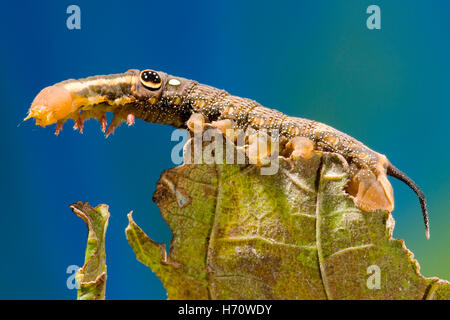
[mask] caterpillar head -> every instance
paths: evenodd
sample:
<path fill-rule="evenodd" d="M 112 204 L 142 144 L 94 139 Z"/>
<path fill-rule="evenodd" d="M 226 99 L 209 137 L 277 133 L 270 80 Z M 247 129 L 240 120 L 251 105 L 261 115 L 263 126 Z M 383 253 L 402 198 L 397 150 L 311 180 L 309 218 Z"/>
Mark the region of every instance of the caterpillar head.
<path fill-rule="evenodd" d="M 171 76 L 163 72 L 147 69 L 142 71 L 136 70 L 130 70 L 124 73 L 101 76 L 95 76 L 76 80 L 72 79 L 61 82 L 45 88 L 36 96 L 31 105 L 26 120 L 34 118 L 37 125 L 45 126 L 57 123 L 56 134 L 60 132 L 63 125 L 69 118 L 75 121 L 75 129 L 83 130 L 83 121 L 94 118 L 101 122 L 102 129 L 106 130 L 106 117 L 105 112 L 111 112 L 115 115 L 105 135 L 112 133 L 122 122 L 126 122 L 130 125 L 134 124 L 134 119 L 138 118 L 147 121 L 182 126 L 189 116 L 189 105 L 183 99 L 188 88 L 192 85 L 193 81 Z"/>

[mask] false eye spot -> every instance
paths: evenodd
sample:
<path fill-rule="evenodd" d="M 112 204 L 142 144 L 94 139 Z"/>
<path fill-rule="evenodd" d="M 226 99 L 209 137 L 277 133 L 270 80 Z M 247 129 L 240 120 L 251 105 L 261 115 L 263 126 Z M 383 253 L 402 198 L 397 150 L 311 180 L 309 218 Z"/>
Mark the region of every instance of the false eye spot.
<path fill-rule="evenodd" d="M 145 70 L 140 73 L 140 80 L 143 86 L 149 89 L 150 90 L 156 90 L 160 88 L 162 82 L 160 77 L 157 72 L 156 72 L 152 70 Z"/>
<path fill-rule="evenodd" d="M 168 84 L 172 86 L 178 86 L 182 83 L 178 80 L 179 79 L 173 78 L 169 80 Z"/>

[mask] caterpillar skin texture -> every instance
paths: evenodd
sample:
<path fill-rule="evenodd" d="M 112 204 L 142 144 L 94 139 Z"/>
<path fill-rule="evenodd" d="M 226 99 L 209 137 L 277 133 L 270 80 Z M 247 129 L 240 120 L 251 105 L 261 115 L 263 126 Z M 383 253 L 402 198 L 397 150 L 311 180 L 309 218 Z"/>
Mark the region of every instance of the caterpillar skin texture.
<path fill-rule="evenodd" d="M 114 113 L 113 119 L 106 133 L 108 137 L 123 121 L 133 125 L 135 118 L 154 123 L 168 124 L 180 128 L 185 128 L 192 115 L 202 115 L 207 123 L 229 120 L 236 129 L 277 129 L 280 137 L 280 154 L 290 146 L 297 137 L 303 137 L 312 141 L 315 150 L 339 153 L 348 161 L 350 170 L 350 181 L 347 191 L 360 208 L 366 210 L 375 210 L 380 209 L 392 211 L 394 207 L 393 191 L 386 175 L 393 176 L 403 181 L 412 188 L 419 198 L 424 219 L 427 239 L 429 235 L 429 227 L 425 196 L 418 186 L 408 177 L 392 165 L 384 155 L 376 152 L 350 136 L 322 123 L 306 119 L 288 116 L 276 110 L 267 108 L 252 100 L 231 95 L 225 91 L 201 84 L 195 81 L 169 75 L 163 72 L 148 70 L 130 70 L 125 73 L 90 77 L 76 80 L 70 79 L 45 88 L 36 96 L 25 119 L 34 118 L 37 124 L 44 127 L 57 122 L 56 135 L 60 132 L 66 120 L 71 119 L 75 121 L 75 129 L 83 130 L 83 122 L 91 117 L 100 120 L 102 130 L 106 130 L 106 112 Z"/>

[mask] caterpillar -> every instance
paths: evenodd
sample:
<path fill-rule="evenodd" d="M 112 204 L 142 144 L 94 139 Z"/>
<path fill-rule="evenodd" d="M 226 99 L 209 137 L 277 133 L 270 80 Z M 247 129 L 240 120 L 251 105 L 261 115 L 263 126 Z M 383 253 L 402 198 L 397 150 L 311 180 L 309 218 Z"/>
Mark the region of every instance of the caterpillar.
<path fill-rule="evenodd" d="M 386 176 L 392 176 L 406 183 L 418 196 L 424 220 L 426 237 L 429 238 L 429 221 L 425 195 L 415 182 L 389 162 L 386 156 L 369 148 L 354 138 L 327 125 L 316 121 L 288 116 L 276 110 L 267 108 L 253 100 L 232 95 L 225 91 L 187 79 L 148 69 L 142 71 L 133 69 L 124 73 L 101 76 L 95 76 L 76 80 L 72 79 L 60 82 L 45 88 L 34 98 L 25 121 L 33 117 L 37 125 L 44 127 L 56 123 L 56 135 L 60 133 L 65 122 L 69 119 L 75 120 L 74 128 L 83 133 L 83 122 L 93 117 L 98 120 L 105 135 L 109 136 L 123 121 L 132 126 L 137 118 L 152 123 L 168 124 L 178 128 L 190 128 L 194 124 L 208 124 L 223 131 L 229 128 L 262 130 L 263 129 L 279 130 L 279 153 L 307 157 L 311 150 L 333 152 L 341 155 L 349 162 L 350 181 L 347 190 L 359 208 L 372 211 L 380 209 L 390 211 L 394 209 L 393 189 Z M 115 115 L 107 129 L 106 112 L 111 112 Z"/>

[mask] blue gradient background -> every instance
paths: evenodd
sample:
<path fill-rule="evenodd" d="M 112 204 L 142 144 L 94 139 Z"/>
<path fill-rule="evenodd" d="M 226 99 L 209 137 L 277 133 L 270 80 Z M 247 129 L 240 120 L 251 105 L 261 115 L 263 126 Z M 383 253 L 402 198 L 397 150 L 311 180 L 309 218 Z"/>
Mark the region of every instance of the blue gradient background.
<path fill-rule="evenodd" d="M 66 288 L 66 268 L 72 264 L 82 266 L 86 241 L 86 227 L 81 219 L 71 213 L 67 205 L 78 200 L 109 204 L 111 215 L 107 238 L 107 260 L 108 268 L 107 299 L 166 299 L 165 291 L 157 277 L 136 259 L 125 238 L 126 214 L 133 209 L 136 222 L 157 242 L 170 242 L 171 233 L 151 199 L 160 173 L 173 165 L 170 158 L 172 128 L 138 121 L 133 128 L 120 127 L 112 137 L 105 140 L 96 121 L 88 121 L 83 135 L 74 133 L 68 124 L 57 138 L 53 128 L 38 128 L 30 122 L 20 124 L 33 98 L 43 87 L 66 79 L 121 72 L 131 68 L 153 68 L 225 89 L 233 94 L 252 98 L 267 106 L 291 115 L 314 119 L 331 125 L 357 138 L 388 157 L 419 184 L 427 195 L 431 217 L 431 240 L 425 240 L 419 204 L 414 193 L 402 183 L 391 179 L 395 190 L 396 208 L 393 214 L 396 220 L 395 236 L 404 239 L 420 263 L 423 275 L 450 279 L 450 217 L 448 208 L 450 199 L 449 137 L 450 75 L 449 1 L 295 1 L 276 4 L 272 1 L 182 1 L 27 1 L 4 1 L 0 15 L 1 48 L 0 53 L 0 140 L 2 156 L 1 175 L 0 254 L 0 299 L 74 299 L 77 292 Z M 82 14 L 82 29 L 71 31 L 66 28 L 66 7 L 71 4 L 80 5 Z M 380 5 L 382 13 L 382 29 L 371 31 L 366 28 L 366 7 L 372 4 Z"/>

